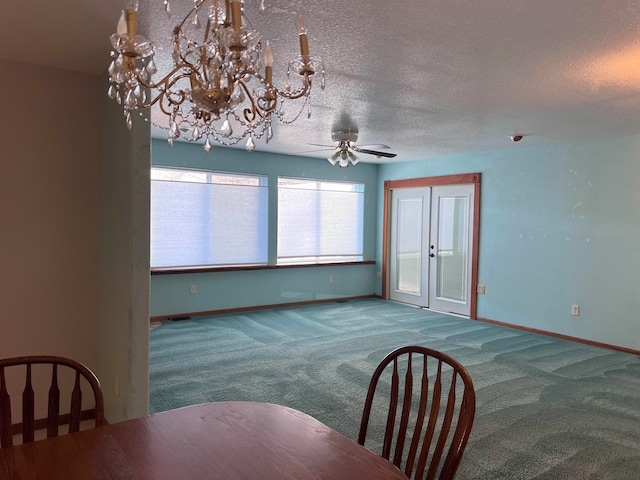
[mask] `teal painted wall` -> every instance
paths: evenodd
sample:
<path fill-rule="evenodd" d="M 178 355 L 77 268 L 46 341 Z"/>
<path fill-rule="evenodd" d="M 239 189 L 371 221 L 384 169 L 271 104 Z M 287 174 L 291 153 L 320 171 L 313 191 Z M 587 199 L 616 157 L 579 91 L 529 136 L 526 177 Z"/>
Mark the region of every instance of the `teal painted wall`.
<path fill-rule="evenodd" d="M 163 276 L 151 276 L 151 316 L 251 306 L 381 293 L 381 281 L 375 276 L 381 265 L 381 230 L 383 181 L 390 180 L 476 172 L 482 172 L 479 283 L 486 285 L 486 295 L 478 295 L 478 316 L 523 326 L 629 348 L 640 349 L 640 190 L 636 187 L 640 172 L 640 136 L 542 147 L 516 143 L 505 150 L 386 165 L 359 164 L 356 168 L 338 169 L 321 160 L 228 149 L 215 149 L 208 155 L 197 145 L 176 144 L 171 150 L 163 140 L 152 143 L 153 164 L 174 165 L 268 174 L 273 187 L 279 174 L 327 179 L 363 181 L 366 185 L 365 212 L 365 258 L 377 260 L 377 265 L 370 265 Z M 571 316 L 572 304 L 581 305 L 581 316 Z M 197 295 L 189 295 L 189 287 L 197 284 Z M 334 276 L 334 284 L 328 284 L 328 275 Z"/>
<path fill-rule="evenodd" d="M 289 268 L 217 273 L 158 275 L 151 275 L 150 312 L 151 316 L 175 315 L 184 313 L 287 303 L 312 300 L 335 299 L 373 294 L 376 287 L 376 265 L 352 265 L 336 266 L 332 265 L 319 268 Z M 247 152 L 242 149 L 215 148 L 208 154 L 198 145 L 177 142 L 171 149 L 164 140 L 152 140 L 152 164 L 156 166 L 174 166 L 268 175 L 270 205 L 275 205 L 277 200 L 277 177 L 284 176 L 364 182 L 365 186 L 364 259 L 374 260 L 376 256 L 377 207 L 378 189 L 377 165 L 367 164 L 341 169 L 330 165 L 326 160 L 256 152 Z M 269 211 L 270 237 L 269 261 L 275 263 L 276 249 L 276 212 L 274 208 Z M 190 295 L 190 285 L 196 285 L 197 294 Z M 329 276 L 333 276 L 334 283 L 329 284 Z"/>
<path fill-rule="evenodd" d="M 486 295 L 478 295 L 478 316 L 524 326 L 629 348 L 640 349 L 640 187 L 640 136 L 543 147 L 528 147 L 525 140 L 501 151 L 479 153 L 381 166 L 379 170 L 379 187 L 378 212 L 381 219 L 383 181 L 461 173 L 482 172 L 479 260 L 479 283 L 486 285 Z M 382 224 L 377 231 L 377 260 L 380 264 Z M 571 316 L 571 304 L 580 304 L 581 316 Z M 378 279 L 376 292 L 380 293 L 381 285 Z"/>
<path fill-rule="evenodd" d="M 151 277 L 151 305 L 156 315 L 198 312 L 234 308 L 335 299 L 372 294 L 374 290 L 375 265 L 353 265 L 351 266 L 329 266 L 317 268 L 293 268 L 174 275 L 155 275 Z M 197 285 L 197 295 L 189 295 L 189 285 Z M 334 276 L 334 284 L 328 284 L 328 276 Z"/>

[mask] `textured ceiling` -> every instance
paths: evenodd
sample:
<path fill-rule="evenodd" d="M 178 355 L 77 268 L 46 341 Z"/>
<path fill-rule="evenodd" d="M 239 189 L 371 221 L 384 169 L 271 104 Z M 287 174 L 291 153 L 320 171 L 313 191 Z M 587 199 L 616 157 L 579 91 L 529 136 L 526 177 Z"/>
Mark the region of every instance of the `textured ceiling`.
<path fill-rule="evenodd" d="M 361 133 L 357 144 L 388 144 L 398 157 L 388 160 L 363 155 L 362 160 L 371 162 L 416 160 L 467 152 L 576 141 L 589 138 L 627 135 L 640 132 L 640 1 L 590 0 L 350 0 L 301 1 L 265 0 L 266 12 L 259 12 L 259 0 L 245 0 L 245 8 L 250 21 L 272 45 L 275 53 L 274 83 L 283 84 L 286 64 L 299 50 L 294 18 L 300 8 L 308 21 L 311 52 L 325 57 L 326 89 L 313 88 L 311 118 L 276 127 L 274 139 L 268 146 L 258 140 L 256 149 L 295 154 L 313 149 L 307 143 L 331 143 L 332 128 L 356 128 Z M 98 0 L 32 1 L 0 1 L 0 57 L 99 75 L 109 63 L 109 37 L 126 2 Z M 169 31 L 193 4 L 192 0 L 170 0 L 174 15 L 168 20 L 160 0 L 140 0 L 140 30 L 161 46 L 160 57 Z M 510 135 L 525 134 L 520 144 L 512 143 Z M 326 158 L 327 151 L 307 155 Z"/>

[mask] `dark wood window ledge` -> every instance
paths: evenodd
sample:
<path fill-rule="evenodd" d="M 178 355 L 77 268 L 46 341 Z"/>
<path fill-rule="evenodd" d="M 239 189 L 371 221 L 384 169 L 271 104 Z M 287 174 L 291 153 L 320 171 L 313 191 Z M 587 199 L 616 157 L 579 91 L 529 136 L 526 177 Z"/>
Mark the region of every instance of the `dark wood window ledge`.
<path fill-rule="evenodd" d="M 303 268 L 334 267 L 339 266 L 376 264 L 375 260 L 362 260 L 364 261 L 346 262 L 316 263 L 310 264 L 274 265 L 248 265 L 226 266 L 213 266 L 209 265 L 197 266 L 171 267 L 150 268 L 151 275 L 167 275 L 184 274 L 201 273 L 222 272 L 239 271 L 262 270 L 276 269 Z"/>

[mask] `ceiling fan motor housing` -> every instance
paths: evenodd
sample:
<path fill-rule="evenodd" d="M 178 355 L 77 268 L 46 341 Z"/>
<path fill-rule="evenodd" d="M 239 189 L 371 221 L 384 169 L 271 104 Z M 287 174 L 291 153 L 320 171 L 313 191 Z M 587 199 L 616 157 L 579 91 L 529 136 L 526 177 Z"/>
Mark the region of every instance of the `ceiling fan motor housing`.
<path fill-rule="evenodd" d="M 348 130 L 336 130 L 332 132 L 332 140 L 336 142 L 356 142 L 358 137 L 358 131 Z"/>

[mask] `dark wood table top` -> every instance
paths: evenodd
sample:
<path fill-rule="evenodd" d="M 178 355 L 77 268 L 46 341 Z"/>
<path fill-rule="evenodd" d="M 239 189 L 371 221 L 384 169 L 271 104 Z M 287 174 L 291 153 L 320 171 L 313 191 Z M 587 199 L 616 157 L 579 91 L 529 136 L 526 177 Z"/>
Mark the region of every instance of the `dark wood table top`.
<path fill-rule="evenodd" d="M 50 480 L 134 479 L 139 480 L 195 480 L 218 479 L 224 480 L 315 479 L 348 480 L 407 479 L 394 465 L 308 415 L 290 408 L 274 404 L 247 402 L 221 402 L 191 406 L 80 432 L 0 450 L 0 478 L 15 480 L 45 479 Z"/>

